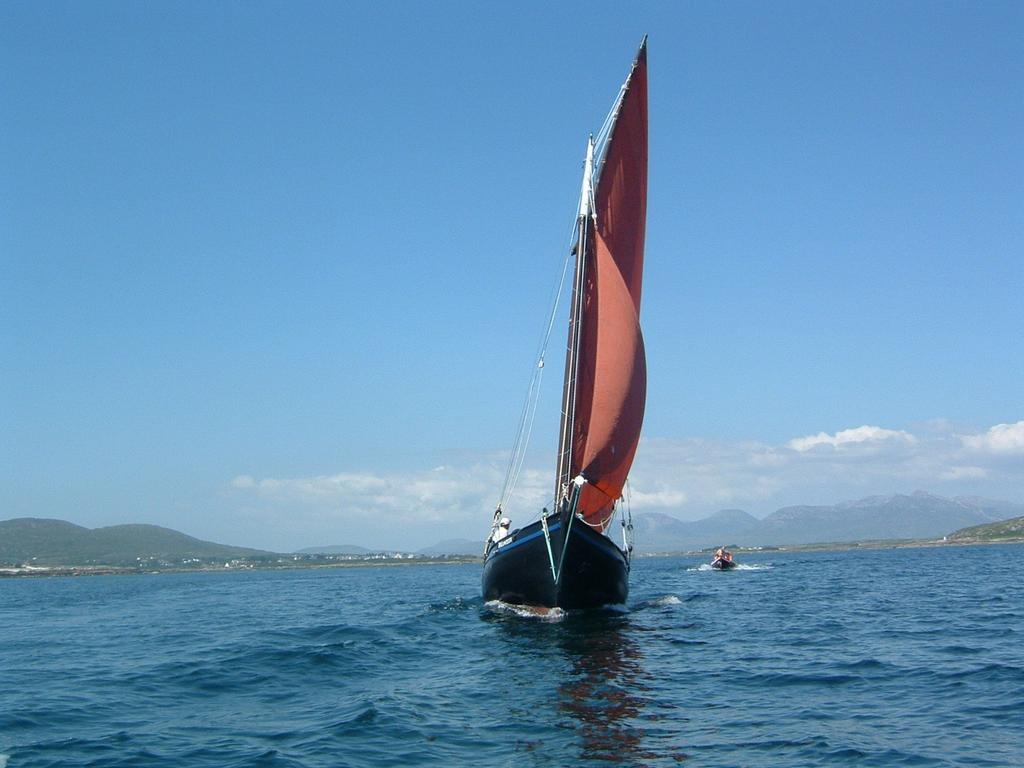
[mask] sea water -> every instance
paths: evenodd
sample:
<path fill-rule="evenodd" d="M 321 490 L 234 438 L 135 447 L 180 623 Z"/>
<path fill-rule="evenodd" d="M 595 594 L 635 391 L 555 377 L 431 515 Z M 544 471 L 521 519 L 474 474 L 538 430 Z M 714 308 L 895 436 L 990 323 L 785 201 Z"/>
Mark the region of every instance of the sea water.
<path fill-rule="evenodd" d="M 480 565 L 420 565 L 309 570 L 14 579 L 0 580 L 0 763 L 8 768 L 100 766 L 578 766 L 617 764 L 632 766 L 1024 766 L 1024 545 L 811 553 L 741 554 L 742 567 L 725 573 L 706 569 L 699 558 L 639 558 L 634 563 L 629 604 L 617 610 L 537 617 L 480 601 Z"/>

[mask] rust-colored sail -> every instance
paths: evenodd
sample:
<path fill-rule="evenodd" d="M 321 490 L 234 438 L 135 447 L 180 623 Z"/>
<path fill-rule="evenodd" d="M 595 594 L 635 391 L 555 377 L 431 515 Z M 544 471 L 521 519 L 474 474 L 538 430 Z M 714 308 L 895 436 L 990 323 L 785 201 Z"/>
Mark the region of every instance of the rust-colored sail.
<path fill-rule="evenodd" d="M 603 529 L 622 490 L 635 455 L 644 414 L 646 379 L 644 345 L 639 323 L 645 232 L 647 181 L 647 77 L 646 44 L 641 45 L 605 149 L 594 197 L 594 221 L 589 222 L 581 301 L 580 327 L 570 477 L 582 474 L 586 480 L 577 509 L 590 524 Z"/>

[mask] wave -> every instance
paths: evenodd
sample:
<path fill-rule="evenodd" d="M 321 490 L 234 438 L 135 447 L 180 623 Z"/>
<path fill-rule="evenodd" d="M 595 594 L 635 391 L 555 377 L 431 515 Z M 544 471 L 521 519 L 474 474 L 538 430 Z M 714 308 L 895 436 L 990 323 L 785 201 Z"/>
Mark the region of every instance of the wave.
<path fill-rule="evenodd" d="M 629 606 L 600 611 L 539 611 L 480 599 L 479 565 L 301 572 L 20 581 L 1 585 L 32 597 L 7 610 L 0 665 L 9 681 L 0 713 L 0 768 L 144 765 L 148 768 L 311 768 L 342 763 L 357 768 L 396 764 L 548 767 L 558 765 L 676 765 L 688 754 L 687 764 L 830 768 L 837 765 L 1020 765 L 1020 748 L 1010 736 L 1024 724 L 1024 670 L 1018 649 L 1024 633 L 1024 610 L 1014 601 L 1024 548 L 1017 546 L 1007 568 L 991 568 L 991 554 L 971 548 L 955 559 L 948 550 L 925 551 L 917 568 L 879 570 L 887 554 L 850 551 L 828 565 L 808 556 L 763 554 L 742 565 L 773 572 L 716 577 L 691 573 L 705 558 L 637 560 Z M 39 644 L 38 634 L 54 635 L 55 644 Z M 97 593 L 80 608 L 73 598 Z"/>
<path fill-rule="evenodd" d="M 478 608 L 484 603 L 482 597 L 466 598 L 460 596 L 443 602 L 433 603 L 428 606 L 427 613 L 440 613 L 466 611 Z"/>
<path fill-rule="evenodd" d="M 371 626 L 362 626 L 352 623 L 326 623 L 307 626 L 276 627 L 266 632 L 265 636 L 271 639 L 278 640 L 284 645 L 305 642 L 313 642 L 326 645 L 337 643 L 350 643 L 354 641 L 365 641 L 370 642 L 384 640 L 384 633 L 379 627 Z"/>
<path fill-rule="evenodd" d="M 669 594 L 640 603 L 640 607 L 659 607 L 673 605 L 681 605 L 683 602 L 677 595 Z"/>
<path fill-rule="evenodd" d="M 863 671 L 889 669 L 892 665 L 874 658 L 869 657 L 854 661 L 834 664 L 837 668 L 849 671 Z"/>
<path fill-rule="evenodd" d="M 800 686 L 830 687 L 847 685 L 861 681 L 861 676 L 842 674 L 816 673 L 760 673 L 749 676 L 748 682 L 768 688 L 778 688 Z"/>
<path fill-rule="evenodd" d="M 774 566 L 767 564 L 753 564 L 737 563 L 735 567 L 728 570 L 735 571 L 756 571 L 771 570 Z M 703 563 L 697 566 L 693 566 L 686 569 L 688 571 L 711 572 L 719 569 L 713 569 L 709 563 Z"/>
<path fill-rule="evenodd" d="M 583 620 L 587 617 L 604 616 L 620 617 L 630 613 L 631 609 L 624 604 L 607 604 L 596 608 L 584 609 L 565 609 L 557 607 L 553 608 L 506 603 L 499 600 L 493 600 L 483 603 L 484 610 L 493 614 L 540 620 L 547 622 L 559 622 L 571 617 L 575 619 Z"/>
<path fill-rule="evenodd" d="M 983 652 L 983 649 L 964 645 L 954 644 L 941 647 L 937 649 L 939 652 L 954 655 L 975 655 Z"/>
<path fill-rule="evenodd" d="M 569 614 L 563 609 L 511 604 L 496 600 L 484 602 L 484 607 L 495 613 L 548 622 L 560 622 Z"/>
<path fill-rule="evenodd" d="M 1012 682 L 1016 684 L 1024 684 L 1024 669 L 1019 667 L 996 662 L 992 662 L 974 668 L 947 672 L 935 672 L 936 676 L 943 679 L 956 681 L 967 680 L 978 680 L 985 683 L 1006 682 Z"/>
<path fill-rule="evenodd" d="M 674 594 L 666 594 L 637 602 L 631 609 L 632 612 L 640 612 L 655 609 L 662 609 L 682 605 L 684 601 L 678 596 Z"/>

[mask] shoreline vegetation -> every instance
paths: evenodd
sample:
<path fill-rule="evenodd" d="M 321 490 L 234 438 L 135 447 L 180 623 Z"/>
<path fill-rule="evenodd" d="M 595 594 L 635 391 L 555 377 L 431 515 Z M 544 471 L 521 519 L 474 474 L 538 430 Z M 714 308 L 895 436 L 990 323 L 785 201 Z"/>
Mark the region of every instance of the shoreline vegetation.
<path fill-rule="evenodd" d="M 457 564 L 480 563 L 483 556 L 467 550 L 470 541 L 454 540 L 414 553 L 391 550 L 373 551 L 349 545 L 285 553 L 230 546 L 204 541 L 156 525 L 132 524 L 90 529 L 63 521 L 34 518 L 21 518 L 0 522 L 0 577 L 78 576 L 305 569 Z M 1013 518 L 962 528 L 940 537 L 896 538 L 877 538 L 798 544 L 742 545 L 743 533 L 724 534 L 715 547 L 687 548 L 670 544 L 663 550 L 634 551 L 635 558 L 676 556 L 707 557 L 720 545 L 725 545 L 740 557 L 787 552 L 874 550 L 993 544 L 1024 544 L 1024 515 Z M 447 553 L 442 547 L 462 547 Z"/>
<path fill-rule="evenodd" d="M 93 564 L 85 565 L 62 565 L 0 564 L 0 578 L 45 577 L 108 575 L 152 575 L 168 573 L 188 573 L 291 570 L 464 564 L 481 563 L 483 557 L 466 555 L 425 556 L 400 553 L 378 553 L 364 556 L 283 555 L 276 558 L 238 558 L 226 561 L 213 559 L 203 562 L 143 561 L 134 566 Z M 878 540 L 771 546 L 727 546 L 738 555 L 751 555 L 796 552 L 816 552 L 862 550 L 878 550 L 1002 544 L 1024 544 L 1023 536 L 992 539 L 976 537 L 944 537 L 940 539 Z M 696 550 L 656 552 L 637 554 L 639 558 L 684 557 L 708 556 L 715 548 Z"/>
<path fill-rule="evenodd" d="M 65 565 L 0 564 L 0 579 L 8 577 L 75 576 L 104 575 L 138 575 L 149 574 L 291 570 L 385 566 L 436 565 L 479 562 L 483 558 L 463 555 L 424 556 L 400 553 L 386 554 L 382 553 L 364 556 L 335 556 L 285 555 L 275 558 L 237 558 L 229 560 L 217 559 L 174 562 L 167 560 L 144 560 L 135 565 L 107 565 L 103 564 Z"/>

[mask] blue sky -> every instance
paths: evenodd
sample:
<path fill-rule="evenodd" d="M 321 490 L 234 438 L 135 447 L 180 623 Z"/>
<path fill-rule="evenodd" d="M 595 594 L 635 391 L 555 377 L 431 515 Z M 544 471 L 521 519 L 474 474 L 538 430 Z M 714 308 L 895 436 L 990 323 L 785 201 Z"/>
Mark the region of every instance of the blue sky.
<path fill-rule="evenodd" d="M 419 3 L 6 2 L 0 12 L 0 515 L 59 517 L 89 526 L 148 521 L 216 540 L 279 549 L 340 542 L 411 547 L 450 536 L 484 536 L 567 242 L 587 133 L 598 129 L 644 32 L 650 35 L 651 167 L 643 322 L 650 370 L 647 415 L 632 482 L 634 507 L 693 519 L 727 506 L 765 514 L 786 503 L 829 503 L 862 495 L 923 490 L 1024 500 L 1024 148 L 1024 5 L 1013 3 Z M 515 514 L 526 517 L 551 484 L 558 383 L 551 374 Z"/>

